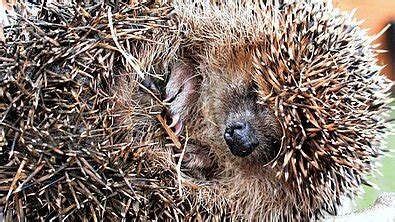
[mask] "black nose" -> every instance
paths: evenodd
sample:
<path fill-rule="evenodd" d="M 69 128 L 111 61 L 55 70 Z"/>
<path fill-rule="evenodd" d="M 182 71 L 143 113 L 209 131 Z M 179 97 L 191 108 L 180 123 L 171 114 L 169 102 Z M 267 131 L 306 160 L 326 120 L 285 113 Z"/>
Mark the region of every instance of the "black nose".
<path fill-rule="evenodd" d="M 230 150 L 233 155 L 241 157 L 245 157 L 251 154 L 255 148 L 260 144 L 256 137 L 254 129 L 251 126 L 249 122 L 243 120 L 239 120 L 231 123 L 225 128 L 224 138 Z"/>

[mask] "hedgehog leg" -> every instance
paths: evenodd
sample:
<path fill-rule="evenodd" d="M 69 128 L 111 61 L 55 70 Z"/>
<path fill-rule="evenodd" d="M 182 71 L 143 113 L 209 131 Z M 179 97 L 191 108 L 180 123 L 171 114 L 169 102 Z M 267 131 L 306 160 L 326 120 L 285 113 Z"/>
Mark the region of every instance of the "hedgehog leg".
<path fill-rule="evenodd" d="M 183 123 L 189 115 L 191 109 L 196 101 L 196 93 L 197 81 L 195 77 L 192 65 L 182 62 L 177 62 L 171 72 L 168 82 L 166 86 L 166 98 L 163 102 L 169 106 L 167 112 L 172 121 L 169 127 L 174 128 L 175 134 L 178 135 L 182 132 L 184 124 Z"/>

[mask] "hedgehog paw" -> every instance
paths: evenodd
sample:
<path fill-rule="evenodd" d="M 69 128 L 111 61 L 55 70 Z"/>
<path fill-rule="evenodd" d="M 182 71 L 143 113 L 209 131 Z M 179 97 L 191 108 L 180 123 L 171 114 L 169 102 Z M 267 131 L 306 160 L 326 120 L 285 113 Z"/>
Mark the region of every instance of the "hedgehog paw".
<path fill-rule="evenodd" d="M 215 167 L 213 159 L 210 155 L 209 148 L 201 144 L 194 144 L 193 139 L 190 144 L 185 147 L 184 155 L 182 157 L 182 167 L 183 171 L 193 178 L 200 179 L 207 179 L 211 178 L 213 170 Z"/>
<path fill-rule="evenodd" d="M 167 113 L 169 118 L 171 119 L 171 123 L 169 127 L 174 129 L 175 134 L 178 136 L 182 131 L 184 126 L 183 122 L 189 114 L 191 108 L 196 102 L 197 81 L 194 75 L 193 67 L 189 64 L 181 62 L 177 62 L 174 66 L 170 74 L 169 79 L 166 85 L 166 99 L 162 102 L 167 105 L 168 105 L 168 109 Z"/>

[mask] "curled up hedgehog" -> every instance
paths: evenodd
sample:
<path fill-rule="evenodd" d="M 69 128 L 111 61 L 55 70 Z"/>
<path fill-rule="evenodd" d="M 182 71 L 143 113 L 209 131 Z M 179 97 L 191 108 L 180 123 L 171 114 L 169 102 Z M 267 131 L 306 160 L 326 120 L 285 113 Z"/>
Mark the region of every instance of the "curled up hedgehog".
<path fill-rule="evenodd" d="M 377 170 L 378 160 L 385 152 L 382 142 L 389 126 L 385 119 L 389 98 L 390 81 L 379 73 L 383 67 L 378 64 L 376 56 L 380 51 L 372 43 L 377 36 L 370 37 L 353 15 L 336 9 L 330 1 L 244 1 L 220 2 L 179 0 L 170 4 L 144 3 L 122 7 L 115 13 L 100 6 L 72 7 L 49 6 L 34 19 L 18 17 L 19 26 L 6 28 L 6 41 L 0 55 L 3 62 L 1 78 L 2 148 L 0 171 L 0 198 L 6 218 L 50 219 L 54 218 L 98 220 L 129 219 L 222 220 L 305 221 L 336 213 L 342 197 L 353 197 L 360 194 L 360 185 L 369 184 L 367 176 Z"/>

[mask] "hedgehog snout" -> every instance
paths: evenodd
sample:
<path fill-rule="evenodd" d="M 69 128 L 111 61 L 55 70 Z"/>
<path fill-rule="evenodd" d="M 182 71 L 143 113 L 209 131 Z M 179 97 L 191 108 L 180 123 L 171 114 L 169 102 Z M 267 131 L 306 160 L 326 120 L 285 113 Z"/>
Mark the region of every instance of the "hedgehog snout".
<path fill-rule="evenodd" d="M 226 126 L 225 132 L 224 134 L 224 138 L 228 147 L 233 155 L 241 157 L 245 157 L 251 154 L 254 150 L 259 144 L 259 142 L 255 134 L 255 130 L 254 130 L 249 122 L 244 120 L 238 120 L 232 122 Z"/>

